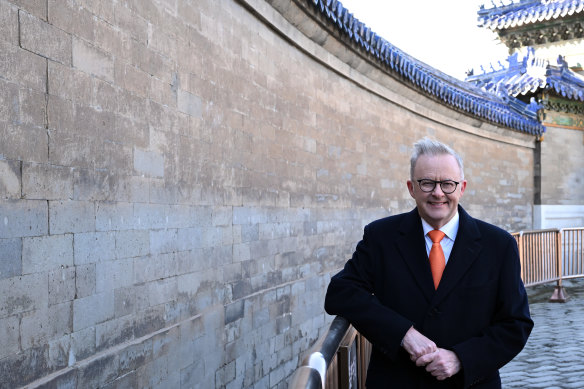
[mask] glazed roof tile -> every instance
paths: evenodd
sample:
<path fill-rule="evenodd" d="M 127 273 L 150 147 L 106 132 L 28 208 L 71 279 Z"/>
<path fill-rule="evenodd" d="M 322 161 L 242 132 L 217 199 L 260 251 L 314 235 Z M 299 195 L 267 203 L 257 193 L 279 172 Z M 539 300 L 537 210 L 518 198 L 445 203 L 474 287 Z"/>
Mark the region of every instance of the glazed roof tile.
<path fill-rule="evenodd" d="M 539 90 L 552 90 L 558 95 L 570 100 L 584 101 L 584 77 L 570 70 L 567 63 L 560 57 L 557 65 L 552 65 L 546 60 L 535 58 L 535 52 L 531 47 L 523 59 L 519 62 L 517 52 L 508 58 L 508 67 L 468 77 L 466 80 L 491 93 L 499 93 L 503 91 L 513 96 L 532 94 Z"/>
<path fill-rule="evenodd" d="M 455 79 L 424 63 L 410 56 L 377 34 L 356 18 L 337 0 L 305 0 L 314 7 L 326 20 L 332 24 L 341 35 L 346 37 L 356 44 L 363 50 L 382 64 L 390 72 L 399 76 L 406 81 L 421 89 L 424 93 L 433 97 L 452 107 L 488 121 L 522 132 L 538 136 L 543 134 L 545 128 L 537 119 L 537 104 L 526 104 L 515 98 L 507 95 L 486 92 L 470 83 Z"/>
<path fill-rule="evenodd" d="M 554 19 L 558 19 L 577 14 L 584 13 L 584 0 L 521 0 L 505 5 L 500 1 L 498 6 L 486 10 L 483 5 L 478 13 L 479 26 L 495 30 L 502 30 Z"/>

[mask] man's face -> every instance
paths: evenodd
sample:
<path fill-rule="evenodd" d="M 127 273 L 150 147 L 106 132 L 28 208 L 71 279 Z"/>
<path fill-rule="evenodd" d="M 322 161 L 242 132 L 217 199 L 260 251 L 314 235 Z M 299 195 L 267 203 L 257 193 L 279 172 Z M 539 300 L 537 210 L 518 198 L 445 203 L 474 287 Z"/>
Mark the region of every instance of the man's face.
<path fill-rule="evenodd" d="M 414 168 L 414 173 L 413 180 L 408 180 L 407 185 L 411 196 L 415 199 L 420 216 L 430 224 L 433 228 L 438 229 L 448 223 L 456 213 L 459 200 L 462 196 L 466 187 L 466 180 L 461 180 L 461 174 L 460 169 L 454 156 L 447 154 L 435 156 L 423 155 L 419 157 Z M 451 180 L 460 182 L 455 191 L 450 194 L 444 194 L 439 184 L 437 184 L 432 192 L 424 192 L 420 189 L 417 180 L 426 179 L 437 181 Z"/>

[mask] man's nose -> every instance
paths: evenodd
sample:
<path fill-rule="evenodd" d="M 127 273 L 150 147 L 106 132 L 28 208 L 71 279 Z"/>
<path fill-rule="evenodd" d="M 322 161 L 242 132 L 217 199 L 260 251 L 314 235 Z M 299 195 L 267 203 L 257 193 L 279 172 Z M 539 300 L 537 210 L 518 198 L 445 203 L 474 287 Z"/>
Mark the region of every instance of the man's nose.
<path fill-rule="evenodd" d="M 445 194 L 442 190 L 440 184 L 437 183 L 431 193 L 432 195 L 439 196 L 445 195 Z"/>

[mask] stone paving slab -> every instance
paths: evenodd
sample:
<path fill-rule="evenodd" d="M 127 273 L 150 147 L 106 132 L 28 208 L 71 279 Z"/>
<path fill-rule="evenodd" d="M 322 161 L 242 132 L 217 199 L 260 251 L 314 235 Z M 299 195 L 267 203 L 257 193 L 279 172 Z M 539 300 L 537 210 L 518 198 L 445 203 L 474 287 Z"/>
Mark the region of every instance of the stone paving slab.
<path fill-rule="evenodd" d="M 530 304 L 531 313 L 535 326 L 523 351 L 500 371 L 504 389 L 517 388 L 527 389 L 534 388 L 557 389 L 584 389 L 584 279 L 576 279 L 563 282 L 569 298 L 567 303 L 552 303 L 547 302 L 553 291 L 555 284 L 527 288 Z"/>

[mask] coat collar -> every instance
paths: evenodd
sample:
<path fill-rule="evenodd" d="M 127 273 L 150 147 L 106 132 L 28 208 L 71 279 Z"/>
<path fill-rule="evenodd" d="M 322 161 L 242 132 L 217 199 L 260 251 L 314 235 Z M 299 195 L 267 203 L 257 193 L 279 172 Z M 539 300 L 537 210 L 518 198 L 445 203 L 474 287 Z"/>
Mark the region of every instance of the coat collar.
<path fill-rule="evenodd" d="M 460 217 L 459 229 L 449 260 L 442 277 L 439 287 L 435 291 L 426 251 L 422 225 L 420 217 L 416 208 L 405 215 L 399 228 L 400 235 L 397 242 L 399 252 L 428 301 L 435 305 L 448 295 L 475 260 L 481 248 L 480 239 L 481 235 L 474 219 L 459 205 L 458 210 Z"/>

